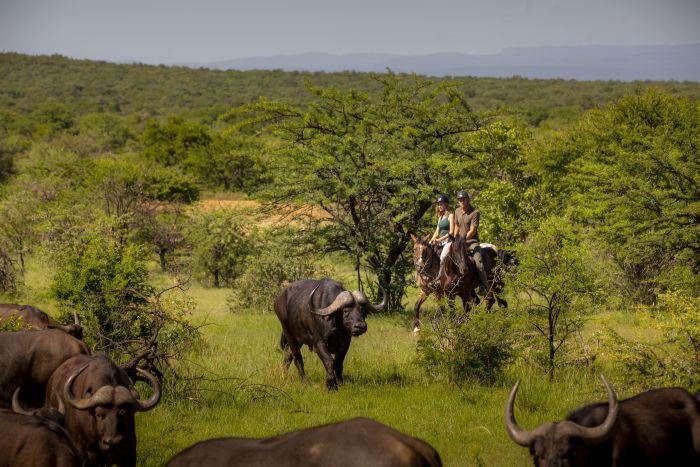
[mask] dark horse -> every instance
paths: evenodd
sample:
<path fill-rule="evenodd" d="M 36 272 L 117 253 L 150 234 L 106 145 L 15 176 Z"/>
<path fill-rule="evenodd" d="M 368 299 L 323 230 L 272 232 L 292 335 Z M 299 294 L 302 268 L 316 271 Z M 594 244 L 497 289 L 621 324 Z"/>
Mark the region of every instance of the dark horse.
<path fill-rule="evenodd" d="M 444 265 L 445 270 L 439 284 L 433 284 L 439 272 L 440 257 L 433 247 L 422 236 L 416 237 L 412 235 L 413 247 L 413 260 L 416 271 L 416 284 L 421 289 L 413 310 L 414 333 L 420 329 L 419 311 L 421 306 L 432 292 L 438 298 L 447 297 L 449 304 L 453 306 L 455 297 L 459 296 L 462 301 L 464 312 L 469 311 L 472 306 L 480 302 L 474 290 L 479 286 L 479 280 L 475 265 L 471 257 L 466 254 L 466 245 L 461 237 L 457 237 L 449 246 L 450 250 L 445 258 Z M 489 310 L 497 300 L 500 306 L 507 307 L 507 302 L 496 295 L 502 290 L 503 284 L 498 273 L 492 273 L 489 278 L 490 288 L 484 300 Z M 497 253 L 494 248 L 484 248 L 484 256 L 493 260 Z M 492 272 L 497 269 L 491 268 Z"/>

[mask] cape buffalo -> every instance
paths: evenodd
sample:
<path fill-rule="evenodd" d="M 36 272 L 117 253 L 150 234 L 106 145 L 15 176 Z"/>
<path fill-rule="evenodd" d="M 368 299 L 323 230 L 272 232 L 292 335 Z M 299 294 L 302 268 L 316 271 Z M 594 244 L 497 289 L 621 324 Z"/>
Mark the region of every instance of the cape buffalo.
<path fill-rule="evenodd" d="M 22 390 L 20 396 L 25 405 L 36 408 L 43 405 L 46 391 L 46 385 L 53 371 L 69 358 L 79 354 L 88 354 L 88 350 L 84 343 L 60 330 L 54 329 L 45 330 L 8 332 L 0 332 L 0 390 L 0 407 L 9 408 L 12 396 L 15 390 L 21 386 Z"/>
<path fill-rule="evenodd" d="M 679 388 L 663 388 L 650 390 L 618 402 L 614 392 L 606 380 L 602 378 L 608 393 L 609 402 L 588 405 L 574 411 L 563 421 L 543 424 L 530 431 L 524 431 L 516 423 L 513 412 L 513 406 L 519 382 L 512 389 L 505 412 L 505 421 L 508 433 L 518 445 L 529 447 L 536 467 L 573 466 L 660 467 L 664 466 L 685 467 L 697 467 L 700 463 L 700 403 L 686 390 Z"/>
<path fill-rule="evenodd" d="M 276 297 L 274 308 L 282 326 L 281 346 L 284 351 L 284 364 L 287 369 L 293 359 L 302 380 L 306 381 L 301 350 L 302 345 L 306 345 L 318 354 L 327 372 L 326 385 L 328 389 L 337 389 L 337 384 L 342 383 L 343 363 L 351 341 L 352 336 L 359 336 L 368 330 L 365 319 L 368 310 L 382 310 L 388 301 L 387 294 L 383 291 L 383 301 L 377 305 L 372 305 L 362 291 L 346 291 L 341 284 L 329 279 L 321 280 L 302 280 L 292 283 Z"/>
<path fill-rule="evenodd" d="M 136 369 L 153 385 L 153 394 L 145 402 L 140 399 L 125 371 L 105 355 L 88 356 L 80 355 L 65 361 L 54 373 L 49 380 L 46 397 L 47 404 L 56 408 L 65 403 L 66 428 L 72 437 L 85 464 L 91 466 L 134 466 L 136 462 L 136 440 L 134 412 L 151 410 L 158 403 L 161 394 L 160 385 L 156 378 L 144 370 Z"/>
<path fill-rule="evenodd" d="M 35 307 L 28 305 L 4 304 L 0 304 L 0 322 L 8 319 L 12 316 L 16 316 L 21 318 L 23 323 L 29 326 L 29 328 L 38 330 L 45 329 L 59 329 L 81 340 L 83 339 L 83 329 L 79 322 L 76 314 L 74 312 L 74 324 L 66 325 L 61 324 L 56 321 L 45 312 Z"/>
<path fill-rule="evenodd" d="M 200 466 L 215 467 L 219 466 L 262 467 L 270 466 L 281 467 L 367 467 L 438 467 L 442 465 L 439 455 L 435 449 L 427 443 L 373 420 L 365 418 L 356 418 L 351 420 L 296 431 L 265 439 L 225 438 L 207 440 L 193 445 L 172 458 L 166 466 L 171 467 Z"/>
<path fill-rule="evenodd" d="M 78 453 L 70 437 L 64 428 L 51 416 L 46 417 L 16 413 L 8 410 L 0 409 L 0 467 L 17 467 L 21 466 L 44 467 L 77 467 L 81 465 Z M 45 410 L 40 412 L 46 414 Z"/>

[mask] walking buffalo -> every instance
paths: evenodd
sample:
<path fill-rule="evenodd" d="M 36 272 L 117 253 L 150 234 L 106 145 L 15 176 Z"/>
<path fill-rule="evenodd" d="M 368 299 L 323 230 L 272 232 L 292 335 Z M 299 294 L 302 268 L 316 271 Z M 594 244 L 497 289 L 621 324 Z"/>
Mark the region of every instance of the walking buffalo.
<path fill-rule="evenodd" d="M 505 412 L 505 421 L 508 433 L 513 441 L 522 446 L 529 447 L 536 467 L 573 466 L 660 467 L 664 466 L 685 467 L 696 467 L 700 465 L 700 402 L 687 391 L 680 388 L 663 388 L 650 390 L 618 402 L 614 392 L 607 381 L 602 378 L 608 393 L 608 402 L 587 405 L 574 411 L 563 421 L 543 424 L 530 431 L 524 431 L 516 423 L 513 411 L 514 402 L 519 382 L 512 389 Z"/>
<path fill-rule="evenodd" d="M 48 417 L 22 414 L 0 408 L 0 467 L 19 467 L 23 466 L 42 467 L 77 467 L 81 465 L 78 453 L 70 437 L 66 431 L 56 419 L 50 415 Z M 42 409 L 41 414 L 50 413 Z"/>
<path fill-rule="evenodd" d="M 134 466 L 136 462 L 136 440 L 134 412 L 151 410 L 159 401 L 161 393 L 159 381 L 145 370 L 137 369 L 152 385 L 153 393 L 147 400 L 142 401 L 125 371 L 105 355 L 88 356 L 80 355 L 65 361 L 53 374 L 48 383 L 46 399 L 48 405 L 56 408 L 65 403 L 66 428 L 72 437 L 85 464 L 89 466 L 110 466 L 114 464 L 120 467 Z"/>
<path fill-rule="evenodd" d="M 74 314 L 74 324 L 64 325 L 56 321 L 45 312 L 35 307 L 28 305 L 4 304 L 0 304 L 0 322 L 7 320 L 13 316 L 21 318 L 23 323 L 29 326 L 29 328 L 38 330 L 47 329 L 59 329 L 81 340 L 83 339 L 83 329 L 79 322 L 76 314 Z"/>
<path fill-rule="evenodd" d="M 308 345 L 310 349 L 317 353 L 326 370 L 326 385 L 328 389 L 337 389 L 338 383 L 342 383 L 344 359 L 349 348 L 352 337 L 361 335 L 368 329 L 365 320 L 368 311 L 381 310 L 386 306 L 388 299 L 387 294 L 383 291 L 383 301 L 377 305 L 371 304 L 363 292 L 345 290 L 341 284 L 328 278 L 321 280 L 301 280 L 293 283 L 280 293 L 275 301 L 274 308 L 282 326 L 281 346 L 284 351 L 284 364 L 287 369 L 293 360 L 299 372 L 302 382 L 306 381 L 301 351 L 302 345 Z"/>
<path fill-rule="evenodd" d="M 20 398 L 25 405 L 35 408 L 42 406 L 44 402 L 47 382 L 54 370 L 71 357 L 80 354 L 87 354 L 88 350 L 84 343 L 60 330 L 54 329 L 32 331 L 0 332 L 0 390 L 0 407 L 9 408 L 14 391 L 21 386 Z"/>
<path fill-rule="evenodd" d="M 166 467 L 206 466 L 211 467 L 223 466 L 258 467 L 268 466 L 283 467 L 366 467 L 438 467 L 442 465 L 440 457 L 434 448 L 422 440 L 412 437 L 371 419 L 357 418 L 351 420 L 300 430 L 265 439 L 225 438 L 206 440 L 189 447 L 170 460 Z"/>

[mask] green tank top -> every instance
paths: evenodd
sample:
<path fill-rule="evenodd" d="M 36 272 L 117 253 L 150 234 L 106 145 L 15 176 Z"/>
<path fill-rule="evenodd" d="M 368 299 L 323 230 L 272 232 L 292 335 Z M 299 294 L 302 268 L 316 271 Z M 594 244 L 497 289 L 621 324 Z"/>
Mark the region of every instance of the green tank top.
<path fill-rule="evenodd" d="M 450 224 L 449 219 L 446 215 L 446 217 L 443 217 L 439 220 L 437 225 L 439 229 L 439 237 L 446 236 L 449 232 L 449 226 Z"/>

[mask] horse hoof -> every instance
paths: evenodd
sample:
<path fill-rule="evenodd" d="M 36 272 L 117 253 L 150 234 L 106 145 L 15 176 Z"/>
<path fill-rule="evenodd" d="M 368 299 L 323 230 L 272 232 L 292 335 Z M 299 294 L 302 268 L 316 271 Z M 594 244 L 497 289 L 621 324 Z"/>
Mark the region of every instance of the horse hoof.
<path fill-rule="evenodd" d="M 419 326 L 415 326 L 412 332 L 415 334 L 420 332 L 420 328 Z"/>

